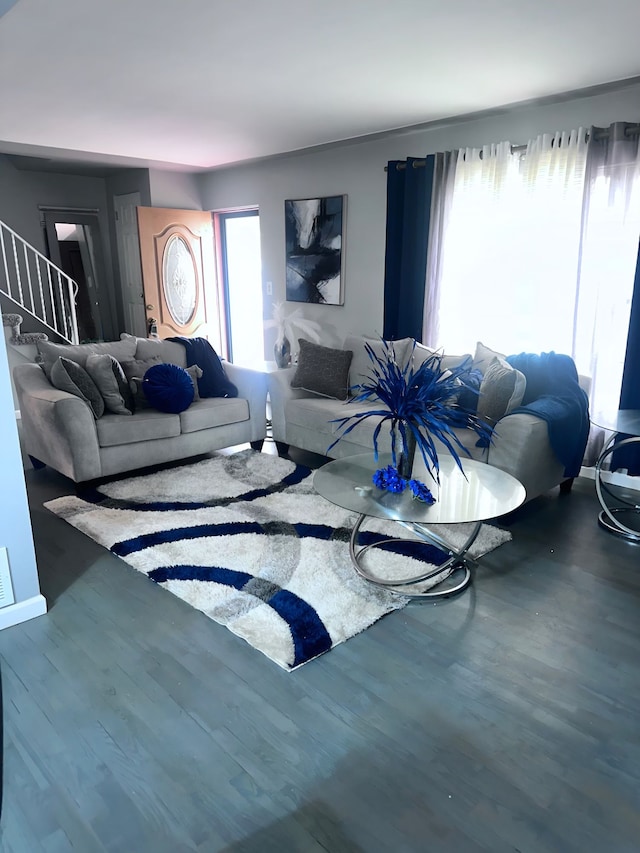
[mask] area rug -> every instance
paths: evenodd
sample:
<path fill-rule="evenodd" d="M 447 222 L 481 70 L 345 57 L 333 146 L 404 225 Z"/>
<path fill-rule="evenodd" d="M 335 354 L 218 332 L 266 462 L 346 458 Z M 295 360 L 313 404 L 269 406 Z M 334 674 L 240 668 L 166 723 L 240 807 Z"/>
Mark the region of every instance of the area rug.
<path fill-rule="evenodd" d="M 218 454 L 198 462 L 142 476 L 126 478 L 93 488 L 78 487 L 76 494 L 47 502 L 46 507 L 157 583 L 233 632 L 286 670 L 293 670 L 367 628 L 387 613 L 405 606 L 409 600 L 364 582 L 351 567 L 348 541 L 357 516 L 322 499 L 312 487 L 313 471 L 277 456 L 245 450 L 231 455 Z M 397 578 L 418 574 L 444 559 L 437 547 L 407 548 L 393 545 L 371 549 L 368 565 L 375 572 Z M 509 532 L 484 524 L 470 555 L 478 557 L 512 538 Z M 407 533 L 390 522 L 375 521 L 367 525 L 364 542 Z M 469 525 L 450 526 L 461 544 L 468 534 Z"/>

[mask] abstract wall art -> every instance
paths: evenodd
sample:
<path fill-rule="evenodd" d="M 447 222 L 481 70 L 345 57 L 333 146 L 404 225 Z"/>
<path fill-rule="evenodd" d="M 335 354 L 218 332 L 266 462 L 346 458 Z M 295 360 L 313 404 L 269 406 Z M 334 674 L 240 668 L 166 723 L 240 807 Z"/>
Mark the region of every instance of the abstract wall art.
<path fill-rule="evenodd" d="M 344 305 L 344 228 L 346 216 L 346 196 L 341 195 L 321 198 L 285 200 L 286 278 L 286 299 L 290 301 L 323 304 Z"/>

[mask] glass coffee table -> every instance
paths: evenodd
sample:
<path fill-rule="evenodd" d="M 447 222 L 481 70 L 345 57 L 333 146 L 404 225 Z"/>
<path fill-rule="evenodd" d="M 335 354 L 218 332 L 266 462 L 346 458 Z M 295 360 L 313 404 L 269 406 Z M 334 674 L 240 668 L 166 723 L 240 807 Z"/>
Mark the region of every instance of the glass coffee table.
<path fill-rule="evenodd" d="M 612 416 L 597 413 L 591 416 L 592 423 L 601 428 L 613 432 L 605 444 L 596 464 L 595 481 L 596 493 L 602 509 L 598 519 L 600 525 L 609 532 L 632 542 L 640 543 L 640 509 L 638 493 L 631 490 L 618 487 L 619 494 L 614 493 L 613 486 L 604 479 L 602 469 L 608 458 L 617 450 L 630 445 L 640 445 L 640 410 L 620 410 Z M 618 440 L 618 434 L 628 434 L 629 438 Z"/>
<path fill-rule="evenodd" d="M 484 521 L 506 514 L 522 504 L 526 495 L 524 486 L 512 476 L 495 467 L 468 459 L 463 460 L 464 475 L 449 454 L 440 453 L 440 490 L 437 502 L 431 506 L 413 499 L 410 489 L 399 495 L 377 489 L 372 482 L 373 471 L 391 464 L 391 454 L 381 454 L 376 462 L 372 452 L 331 461 L 315 472 L 313 483 L 316 490 L 322 497 L 343 508 L 359 514 L 352 532 L 350 546 L 351 561 L 357 573 L 371 583 L 406 597 L 430 599 L 451 595 L 465 589 L 471 581 L 471 568 L 477 564 L 467 555 Z M 414 534 L 413 538 L 400 540 L 415 545 L 416 541 L 435 545 L 448 555 L 440 565 L 420 575 L 402 578 L 384 579 L 367 570 L 364 559 L 369 549 L 398 540 L 387 538 L 365 546 L 358 546 L 359 531 L 369 517 L 397 522 Z M 444 537 L 429 528 L 435 524 L 457 524 L 472 521 L 474 526 L 463 545 L 455 549 Z M 439 577 L 436 587 L 423 591 L 408 591 L 404 588 Z M 419 469 L 414 466 L 414 476 L 421 480 Z M 443 582 L 460 574 L 448 583 L 442 586 Z"/>

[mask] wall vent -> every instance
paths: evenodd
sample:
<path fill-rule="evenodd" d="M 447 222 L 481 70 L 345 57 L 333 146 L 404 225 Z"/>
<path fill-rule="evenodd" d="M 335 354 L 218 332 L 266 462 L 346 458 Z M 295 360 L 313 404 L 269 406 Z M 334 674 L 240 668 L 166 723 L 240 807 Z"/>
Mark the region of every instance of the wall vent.
<path fill-rule="evenodd" d="M 7 547 L 0 547 L 0 608 L 14 604 L 15 598 L 13 590 L 7 551 Z"/>

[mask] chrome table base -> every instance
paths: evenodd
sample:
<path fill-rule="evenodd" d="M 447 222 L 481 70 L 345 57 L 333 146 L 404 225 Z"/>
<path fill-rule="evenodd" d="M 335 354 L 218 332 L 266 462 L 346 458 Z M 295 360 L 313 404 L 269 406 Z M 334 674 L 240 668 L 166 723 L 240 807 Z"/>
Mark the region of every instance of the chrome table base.
<path fill-rule="evenodd" d="M 482 525 L 481 520 L 475 523 L 470 535 L 461 548 L 457 550 L 422 523 L 397 521 L 420 538 L 389 538 L 361 547 L 357 543 L 361 525 L 369 516 L 361 514 L 355 524 L 352 533 L 350 543 L 350 554 L 352 563 L 357 573 L 368 582 L 398 595 L 415 599 L 433 599 L 451 596 L 464 590 L 470 584 L 472 576 L 471 569 L 476 567 L 477 563 L 466 555 L 477 536 Z M 422 574 L 400 579 L 384 579 L 373 575 L 363 566 L 363 556 L 372 548 L 389 543 L 396 543 L 405 542 L 413 545 L 432 544 L 448 553 L 448 557 L 439 565 Z M 404 588 L 440 577 L 429 590 L 413 592 Z M 462 577 L 454 583 L 441 586 L 455 574 L 462 571 Z"/>
<path fill-rule="evenodd" d="M 607 502 L 607 497 L 614 497 L 606 483 L 602 478 L 602 466 L 606 459 L 615 451 L 625 446 L 640 443 L 640 436 L 635 436 L 616 442 L 617 435 L 613 434 L 601 453 L 596 465 L 596 474 L 595 483 L 597 496 L 602 507 L 598 520 L 599 524 L 610 533 L 631 542 L 640 543 L 640 508 L 635 502 L 619 497 L 614 499 L 623 506 L 610 506 Z M 622 520 L 625 516 L 630 520 L 637 520 L 639 524 L 636 528 L 626 525 Z"/>

